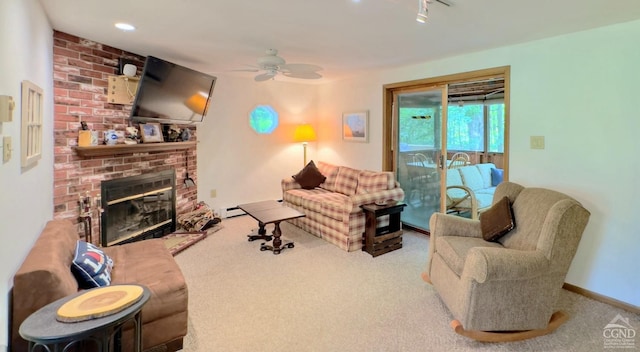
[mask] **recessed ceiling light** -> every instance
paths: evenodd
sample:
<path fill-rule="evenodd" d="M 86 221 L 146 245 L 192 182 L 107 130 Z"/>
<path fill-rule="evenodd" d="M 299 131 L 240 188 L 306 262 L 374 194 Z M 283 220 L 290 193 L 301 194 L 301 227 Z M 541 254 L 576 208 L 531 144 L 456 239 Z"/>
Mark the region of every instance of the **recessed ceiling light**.
<path fill-rule="evenodd" d="M 115 27 L 124 31 L 132 31 L 136 29 L 135 26 L 132 25 L 127 23 L 117 23 L 116 22 Z"/>

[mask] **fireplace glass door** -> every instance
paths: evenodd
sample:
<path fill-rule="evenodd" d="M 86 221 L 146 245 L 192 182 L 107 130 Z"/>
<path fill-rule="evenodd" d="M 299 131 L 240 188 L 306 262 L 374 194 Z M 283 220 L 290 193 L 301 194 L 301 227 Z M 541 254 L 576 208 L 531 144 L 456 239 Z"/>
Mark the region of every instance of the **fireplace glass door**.
<path fill-rule="evenodd" d="M 102 182 L 102 199 L 104 211 L 102 215 L 101 238 L 102 246 L 108 246 L 130 242 L 143 239 L 159 237 L 175 231 L 175 174 L 173 170 L 118 179 Z"/>

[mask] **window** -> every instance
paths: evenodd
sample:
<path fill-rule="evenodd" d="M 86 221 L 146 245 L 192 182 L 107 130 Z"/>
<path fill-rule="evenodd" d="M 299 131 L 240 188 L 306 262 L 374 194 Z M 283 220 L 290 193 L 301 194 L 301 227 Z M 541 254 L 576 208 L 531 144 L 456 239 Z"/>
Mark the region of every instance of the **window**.
<path fill-rule="evenodd" d="M 483 152 L 485 149 L 485 135 L 487 140 L 487 144 L 486 151 L 490 153 L 504 153 L 505 127 L 504 102 L 495 102 L 497 103 L 477 104 L 467 104 L 460 106 L 449 105 L 448 120 L 447 149 L 457 151 Z M 485 107 L 487 115 L 485 132 L 485 119 L 484 119 Z"/>
<path fill-rule="evenodd" d="M 484 117 L 483 104 L 466 104 L 464 105 L 450 105 L 448 109 L 447 136 L 447 149 L 454 151 L 467 151 L 480 152 L 484 151 Z"/>
<path fill-rule="evenodd" d="M 488 152 L 493 153 L 504 153 L 505 129 L 505 124 L 504 103 L 496 103 L 487 105 L 488 115 Z"/>
<path fill-rule="evenodd" d="M 436 112 L 434 108 L 399 108 L 399 123 L 404 127 L 399 130 L 399 141 L 400 151 L 420 150 L 434 147 L 435 143 L 434 121 L 437 120 L 434 117 Z"/>

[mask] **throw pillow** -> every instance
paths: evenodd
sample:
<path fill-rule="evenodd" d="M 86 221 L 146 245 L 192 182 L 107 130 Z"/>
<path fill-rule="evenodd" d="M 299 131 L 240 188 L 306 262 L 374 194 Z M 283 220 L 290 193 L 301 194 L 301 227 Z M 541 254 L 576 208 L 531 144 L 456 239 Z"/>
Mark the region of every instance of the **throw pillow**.
<path fill-rule="evenodd" d="M 302 170 L 292 177 L 298 182 L 303 189 L 313 189 L 317 187 L 325 181 L 326 177 L 320 173 L 312 159 Z"/>
<path fill-rule="evenodd" d="M 72 262 L 71 269 L 79 285 L 79 287 L 85 289 L 104 286 L 109 286 L 111 282 L 111 271 L 113 267 L 113 260 L 99 248 L 94 245 L 78 239 L 74 258 Z"/>
<path fill-rule="evenodd" d="M 501 183 L 503 182 L 503 178 L 504 170 L 502 169 L 491 168 L 491 182 L 492 186 L 496 186 Z"/>
<path fill-rule="evenodd" d="M 487 241 L 495 242 L 500 238 L 505 235 L 515 227 L 515 222 L 512 209 L 510 203 L 509 198 L 505 196 L 499 201 L 492 205 L 491 208 L 480 214 L 480 222 L 483 238 Z"/>

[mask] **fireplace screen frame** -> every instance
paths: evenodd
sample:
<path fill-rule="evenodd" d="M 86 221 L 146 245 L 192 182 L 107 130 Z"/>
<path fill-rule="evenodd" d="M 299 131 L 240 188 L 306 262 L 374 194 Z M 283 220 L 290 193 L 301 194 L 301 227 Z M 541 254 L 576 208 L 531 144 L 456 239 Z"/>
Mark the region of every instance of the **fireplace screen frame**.
<path fill-rule="evenodd" d="M 103 210 L 101 216 L 101 245 L 104 247 L 164 236 L 176 230 L 176 204 L 175 169 L 162 171 L 104 181 L 101 184 L 101 199 Z M 134 208 L 147 201 L 147 199 L 157 199 L 165 205 L 155 212 L 167 211 L 171 214 L 164 214 L 161 220 L 157 219 L 157 223 L 138 226 L 126 231 L 122 236 L 113 234 L 117 229 L 110 225 L 109 215 L 122 217 L 123 210 L 116 208 L 129 207 Z M 167 195 L 170 199 L 166 200 Z"/>

